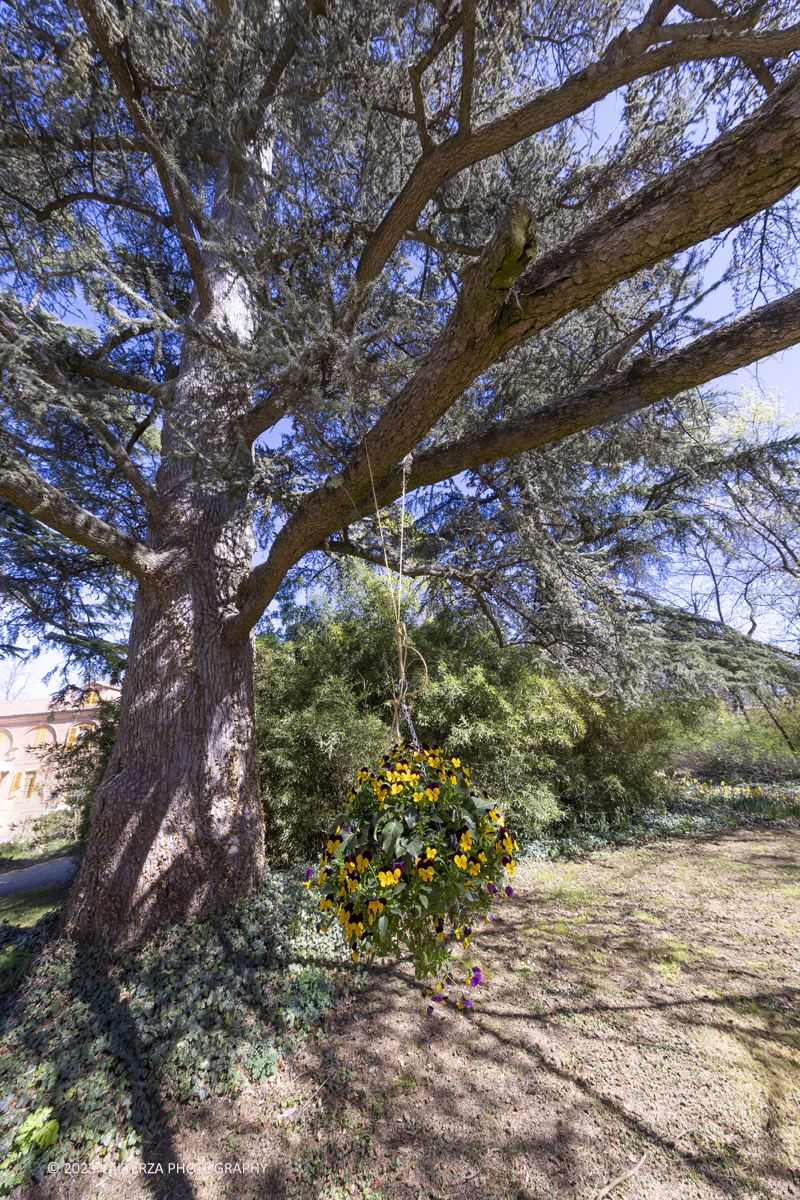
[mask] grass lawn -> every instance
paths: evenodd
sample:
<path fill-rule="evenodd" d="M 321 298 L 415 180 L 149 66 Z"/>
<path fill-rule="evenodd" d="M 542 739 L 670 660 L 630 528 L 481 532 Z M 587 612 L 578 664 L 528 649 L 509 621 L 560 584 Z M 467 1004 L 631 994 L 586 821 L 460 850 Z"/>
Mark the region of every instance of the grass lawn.
<path fill-rule="evenodd" d="M 5 921 L 12 925 L 27 927 L 32 925 L 47 912 L 64 901 L 70 884 L 59 885 L 37 888 L 11 896 L 0 898 L 0 923 Z"/>
<path fill-rule="evenodd" d="M 0 843 L 0 875 L 5 873 L 48 862 L 52 859 L 68 856 L 78 850 L 78 844 L 72 836 L 63 838 L 49 839 L 35 849 L 27 842 L 12 842 Z"/>
<path fill-rule="evenodd" d="M 600 1200 L 749 1200 L 800 1197 L 800 824 L 787 821 L 769 827 L 720 830 L 597 852 L 582 861 L 531 862 L 517 869 L 514 898 L 498 906 L 497 922 L 478 932 L 465 965 L 480 964 L 484 978 L 471 1012 L 446 1008 L 427 1019 L 408 963 L 394 962 L 370 972 L 365 984 L 330 1013 L 321 1036 L 311 1036 L 280 1060 L 278 1072 L 260 1081 L 243 1073 L 235 1091 L 175 1102 L 154 1096 L 159 1114 L 129 1167 L 115 1174 L 96 1150 L 86 1153 L 87 1174 L 79 1177 L 60 1171 L 26 1187 L 24 1200 L 143 1200 L 147 1197 L 229 1200 L 270 1196 L 330 1200 L 427 1197 L 436 1200 Z M 145 1177 L 140 1163 L 161 1164 Z M 297 963 L 316 964 L 313 949 Z M 150 1052 L 142 1039 L 142 1068 Z"/>

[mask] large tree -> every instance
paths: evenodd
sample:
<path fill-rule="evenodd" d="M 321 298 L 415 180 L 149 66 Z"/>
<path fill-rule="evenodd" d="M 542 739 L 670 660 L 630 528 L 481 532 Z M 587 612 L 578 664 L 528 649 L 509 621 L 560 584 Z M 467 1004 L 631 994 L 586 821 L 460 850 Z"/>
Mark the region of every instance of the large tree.
<path fill-rule="evenodd" d="M 800 182 L 800 25 L 791 23 L 792 3 L 605 3 L 346 0 L 293 3 L 21 0 L 4 4 L 0 175 L 3 363 L 0 489 L 11 631 L 40 624 L 90 653 L 115 653 L 101 616 L 120 616 L 135 587 L 118 739 L 92 808 L 91 836 L 67 912 L 68 926 L 77 937 L 118 940 L 241 898 L 259 881 L 263 862 L 263 820 L 253 739 L 253 631 L 288 573 L 310 553 L 371 555 L 372 513 L 406 493 L 432 501 L 440 487 L 498 513 L 492 539 L 501 543 L 516 502 L 497 467 L 525 462 L 513 485 L 536 527 L 535 449 L 602 426 L 601 444 L 646 444 L 656 457 L 675 434 L 700 385 L 800 341 L 800 292 L 786 293 L 793 234 L 791 194 Z M 731 231 L 728 273 L 743 315 L 709 326 L 698 313 L 710 261 Z M 459 525 L 445 505 L 440 543 L 475 532 L 469 512 Z M 631 413 L 650 411 L 639 432 Z"/>

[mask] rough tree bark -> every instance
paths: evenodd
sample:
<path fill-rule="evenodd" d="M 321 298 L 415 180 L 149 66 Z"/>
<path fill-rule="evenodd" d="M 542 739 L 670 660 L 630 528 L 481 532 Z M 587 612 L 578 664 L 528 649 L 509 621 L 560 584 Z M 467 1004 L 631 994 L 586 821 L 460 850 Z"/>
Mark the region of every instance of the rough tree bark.
<path fill-rule="evenodd" d="M 242 434 L 242 423 L 252 407 L 251 391 L 220 352 L 202 343 L 203 324 L 226 329 L 245 347 L 254 328 L 252 297 L 242 280 L 206 252 L 202 269 L 208 297 L 205 309 L 195 290 L 190 334 L 184 342 L 178 379 L 164 417 L 161 458 L 147 540 L 163 566 L 139 584 L 135 602 L 118 733 L 108 768 L 92 803 L 90 837 L 65 914 L 65 929 L 76 938 L 119 943 L 137 938 L 163 923 L 180 921 L 242 898 L 261 880 L 264 862 L 264 831 L 253 723 L 254 635 L 228 639 L 223 632 L 256 549 L 252 526 L 253 448 Z M 213 221 L 241 246 L 253 238 L 264 197 L 253 183 L 242 188 L 225 160 L 219 166 Z M 271 166 L 270 153 L 259 149 L 265 175 Z"/>

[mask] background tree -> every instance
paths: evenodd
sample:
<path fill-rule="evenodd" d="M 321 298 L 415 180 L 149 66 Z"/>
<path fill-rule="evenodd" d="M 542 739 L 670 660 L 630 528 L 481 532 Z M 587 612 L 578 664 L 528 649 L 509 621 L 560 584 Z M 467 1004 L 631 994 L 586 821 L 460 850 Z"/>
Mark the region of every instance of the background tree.
<path fill-rule="evenodd" d="M 49 623 L 79 653 L 120 655 L 110 631 L 134 596 L 118 738 L 93 804 L 90 840 L 67 914 L 76 937 L 119 939 L 239 898 L 257 882 L 263 865 L 263 823 L 253 736 L 253 631 L 287 574 L 311 552 L 370 553 L 370 512 L 414 492 L 436 537 L 470 540 L 469 505 L 455 521 L 447 506 L 456 491 L 483 505 L 482 544 L 507 542 L 515 501 L 502 475 L 509 460 L 615 419 L 597 438 L 598 454 L 620 436 L 620 419 L 649 408 L 646 454 L 670 443 L 697 386 L 800 340 L 798 293 L 784 294 L 792 265 L 792 191 L 800 181 L 800 31 L 787 1 L 750 8 L 693 3 L 520 4 L 323 2 L 109 5 L 103 0 L 23 4 L 3 6 L 2 148 L 3 368 L 0 476 L 6 551 L 17 584 L 7 592 L 12 629 Z M 709 329 L 696 317 L 707 262 L 731 230 L 740 229 L 731 265 L 744 315 Z M 575 614 L 595 601 L 548 575 L 530 605 L 521 571 L 517 608 Z M 537 509 L 537 460 L 520 459 L 528 556 L 559 535 Z M 617 129 L 604 139 L 595 108 L 612 93 L 623 98 Z M 40 573 L 29 550 L 37 537 L 45 550 Z M 87 636 L 80 607 L 91 603 L 96 617 Z M 578 481 L 565 474 L 558 489 L 573 495 Z"/>

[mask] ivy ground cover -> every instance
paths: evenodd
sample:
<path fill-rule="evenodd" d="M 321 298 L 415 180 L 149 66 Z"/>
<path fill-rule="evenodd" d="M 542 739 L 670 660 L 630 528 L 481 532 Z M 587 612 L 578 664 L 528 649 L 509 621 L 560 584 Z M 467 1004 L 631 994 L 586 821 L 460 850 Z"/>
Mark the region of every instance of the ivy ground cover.
<path fill-rule="evenodd" d="M 481 938 L 484 979 L 481 1003 L 472 1010 L 445 1009 L 423 1018 L 411 959 L 372 968 L 368 979 L 327 1013 L 311 1037 L 280 1056 L 275 1072 L 258 1080 L 244 1071 L 236 1091 L 171 1100 L 164 1091 L 159 1118 L 147 1132 L 129 1173 L 115 1174 L 98 1153 L 79 1177 L 59 1173 L 28 1186 L 23 1200 L 146 1200 L 241 1200 L 269 1196 L 316 1200 L 411 1198 L 486 1200 L 594 1200 L 617 1179 L 609 1195 L 630 1200 L 787 1200 L 800 1195 L 800 825 L 783 820 L 768 826 L 714 830 L 599 851 L 582 859 L 518 863 L 514 894 Z M 192 1173 L 169 1172 L 175 1162 L 190 1166 Z"/>

